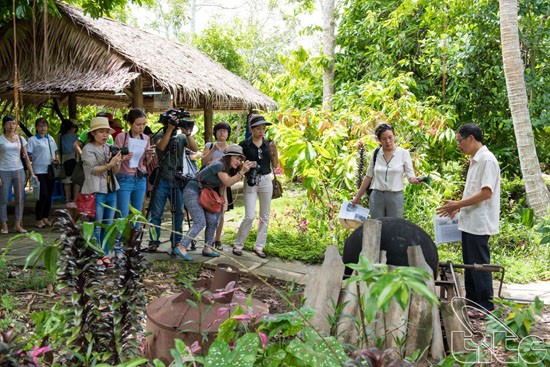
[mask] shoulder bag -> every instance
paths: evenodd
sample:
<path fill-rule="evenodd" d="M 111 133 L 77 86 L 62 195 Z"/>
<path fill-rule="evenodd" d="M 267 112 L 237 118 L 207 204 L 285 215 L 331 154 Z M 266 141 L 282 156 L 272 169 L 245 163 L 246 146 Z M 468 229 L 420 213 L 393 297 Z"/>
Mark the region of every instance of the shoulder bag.
<path fill-rule="evenodd" d="M 282 197 L 283 189 L 281 182 L 277 179 L 277 177 L 275 173 L 275 171 L 273 171 L 274 175 L 274 177 L 272 181 L 273 189 L 272 195 L 272 199 L 276 199 Z"/>
<path fill-rule="evenodd" d="M 375 149 L 373 157 L 373 179 L 374 177 L 374 170 L 376 163 L 377 156 L 379 152 L 380 148 L 381 147 L 379 147 Z M 368 189 L 367 188 L 366 192 L 369 197 L 373 190 L 369 187 L 372 186 L 372 179 Z"/>
<path fill-rule="evenodd" d="M 20 157 L 23 167 L 24 170 L 27 171 L 27 160 L 25 154 L 23 150 L 23 141 L 20 135 L 19 137 L 20 147 Z"/>
<path fill-rule="evenodd" d="M 54 159 L 54 154 L 51 149 L 50 139 L 49 135 L 46 135 L 46 140 L 47 138 L 48 144 L 49 152 L 52 158 L 50 163 L 47 168 L 47 177 L 49 181 L 54 181 L 58 175 L 56 171 L 56 169 L 60 166 L 53 163 Z"/>
<path fill-rule="evenodd" d="M 209 188 L 203 187 L 201 182 L 200 177 L 201 172 L 199 172 L 198 177 L 198 182 L 200 190 L 199 199 L 199 205 L 206 211 L 212 213 L 219 213 L 223 210 L 224 200 L 219 194 L 216 190 Z"/>

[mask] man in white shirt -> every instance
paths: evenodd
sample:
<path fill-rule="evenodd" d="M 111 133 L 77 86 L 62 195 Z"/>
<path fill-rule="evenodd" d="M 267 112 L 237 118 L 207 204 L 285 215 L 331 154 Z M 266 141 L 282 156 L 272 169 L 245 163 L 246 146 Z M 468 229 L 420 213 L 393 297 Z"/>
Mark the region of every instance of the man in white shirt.
<path fill-rule="evenodd" d="M 443 216 L 454 217 L 460 209 L 458 228 L 462 233 L 463 264 L 490 264 L 490 253 L 488 245 L 489 236 L 499 232 L 500 193 L 500 169 L 496 158 L 483 143 L 483 134 L 478 125 L 469 123 L 460 127 L 456 134 L 458 149 L 463 153 L 470 156 L 470 163 L 467 175 L 466 183 L 462 199 L 458 201 L 446 200 L 444 205 L 436 209 L 437 213 Z M 494 306 L 491 300 L 493 296 L 492 276 L 491 272 L 481 272 L 470 269 L 465 269 L 465 277 L 466 299 L 476 302 L 471 305 L 475 307 L 480 306 L 489 311 L 493 310 Z"/>

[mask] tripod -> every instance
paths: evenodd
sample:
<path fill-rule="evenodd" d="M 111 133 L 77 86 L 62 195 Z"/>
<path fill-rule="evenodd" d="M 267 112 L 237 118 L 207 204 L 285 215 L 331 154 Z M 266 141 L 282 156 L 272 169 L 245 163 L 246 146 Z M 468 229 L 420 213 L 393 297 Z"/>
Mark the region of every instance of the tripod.
<path fill-rule="evenodd" d="M 172 250 L 181 241 L 177 237 L 182 231 L 181 226 L 183 223 L 183 198 L 182 194 L 183 188 L 179 171 L 181 167 L 179 154 L 178 153 L 178 140 L 174 134 L 171 136 L 166 149 L 160 159 L 158 166 L 157 173 L 154 179 L 152 195 L 147 210 L 147 216 L 151 223 L 155 225 L 154 231 L 160 236 L 160 226 L 165 205 L 167 198 L 170 202 L 170 208 L 172 224 L 170 240 Z M 157 239 L 152 240 L 152 236 L 149 245 L 149 251 L 156 251 L 161 242 Z M 188 216 L 188 225 L 191 222 Z M 158 132 L 152 136 L 152 140 Z"/>

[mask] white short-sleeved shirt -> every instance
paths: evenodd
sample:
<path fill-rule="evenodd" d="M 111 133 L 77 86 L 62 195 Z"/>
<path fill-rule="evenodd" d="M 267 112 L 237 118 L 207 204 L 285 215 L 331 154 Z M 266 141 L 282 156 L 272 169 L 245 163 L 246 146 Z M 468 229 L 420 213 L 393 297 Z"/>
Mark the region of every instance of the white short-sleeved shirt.
<path fill-rule="evenodd" d="M 392 157 L 386 162 L 382 148 L 381 147 L 376 158 L 376 163 L 373 169 L 373 162 L 374 152 L 371 157 L 366 175 L 373 178 L 370 187 L 375 190 L 397 192 L 402 191 L 404 188 L 403 176 L 410 178 L 415 177 L 411 158 L 408 150 L 398 147 L 397 147 Z"/>
<path fill-rule="evenodd" d="M 460 215 L 458 225 L 458 230 L 476 235 L 493 235 L 499 233 L 500 193 L 500 170 L 498 162 L 494 155 L 490 152 L 486 146 L 482 146 L 470 160 L 470 164 L 467 175 L 466 183 L 463 195 L 463 199 L 469 198 L 486 187 L 492 191 L 492 197 L 477 204 L 465 207 L 460 210 Z"/>
<path fill-rule="evenodd" d="M 55 158 L 55 153 L 58 149 L 55 141 L 50 135 L 46 135 L 42 137 L 36 135 L 29 138 L 27 149 L 28 154 L 32 156 L 31 161 L 32 159 L 33 170 L 35 174 L 43 174 L 47 173 L 47 169 L 48 165 L 52 163 Z"/>
<path fill-rule="evenodd" d="M 0 171 L 14 171 L 18 170 L 23 169 L 23 165 L 20 156 L 21 148 L 22 144 L 24 147 L 27 143 L 23 137 L 19 136 L 15 142 L 10 142 L 4 135 L 0 135 Z"/>

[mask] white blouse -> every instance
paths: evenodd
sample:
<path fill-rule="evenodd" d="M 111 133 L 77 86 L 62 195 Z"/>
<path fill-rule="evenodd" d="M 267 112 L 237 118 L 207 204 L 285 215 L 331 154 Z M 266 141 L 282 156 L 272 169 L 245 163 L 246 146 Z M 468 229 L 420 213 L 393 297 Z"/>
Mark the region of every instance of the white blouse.
<path fill-rule="evenodd" d="M 404 187 L 404 182 L 403 177 L 411 178 L 415 177 L 412 161 L 409 151 L 403 148 L 397 147 L 392 156 L 387 162 L 381 147 L 377 156 L 376 164 L 373 168 L 373 161 L 374 151 L 370 160 L 366 175 L 373 178 L 370 187 L 375 190 L 396 192 L 403 191 Z"/>

